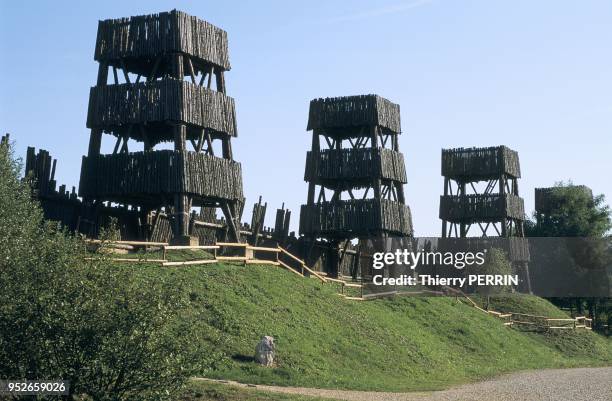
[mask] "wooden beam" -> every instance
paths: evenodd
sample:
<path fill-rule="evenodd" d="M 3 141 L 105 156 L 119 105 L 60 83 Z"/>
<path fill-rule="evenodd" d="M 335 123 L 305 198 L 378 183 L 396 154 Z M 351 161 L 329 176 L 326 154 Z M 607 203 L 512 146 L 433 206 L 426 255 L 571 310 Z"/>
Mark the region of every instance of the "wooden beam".
<path fill-rule="evenodd" d="M 127 69 L 123 58 L 120 59 L 121 67 L 121 68 L 123 72 L 124 78 L 126 82 L 127 83 L 131 85 L 131 81 L 130 81 Z"/>
<path fill-rule="evenodd" d="M 207 85 L 207 89 L 210 89 L 211 87 L 212 77 L 214 74 L 214 67 L 212 64 L 211 67 L 208 77 Z"/>
<path fill-rule="evenodd" d="M 196 84 L 196 80 L 195 75 L 193 64 L 190 56 L 186 56 L 187 58 L 187 64 L 192 83 L 195 84 Z"/>

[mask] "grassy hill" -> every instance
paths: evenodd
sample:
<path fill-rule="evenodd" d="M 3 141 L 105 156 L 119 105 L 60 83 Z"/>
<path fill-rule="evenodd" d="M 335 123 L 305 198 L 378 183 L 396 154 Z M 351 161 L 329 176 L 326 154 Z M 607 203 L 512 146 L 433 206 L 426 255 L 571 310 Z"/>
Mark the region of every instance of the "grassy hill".
<path fill-rule="evenodd" d="M 612 365 L 612 342 L 591 332 L 583 331 L 548 334 L 523 333 L 503 326 L 498 320 L 450 298 L 399 298 L 364 302 L 348 301 L 338 296 L 333 286 L 302 278 L 278 268 L 268 266 L 208 265 L 170 268 L 144 264 L 131 267 L 146 275 L 171 276 L 181 282 L 191 301 L 191 312 L 200 337 L 201 346 L 209 351 L 209 360 L 200 374 L 205 377 L 229 379 L 251 383 L 365 390 L 403 391 L 437 389 L 510 371 L 525 369 L 601 365 Z M 504 305 L 534 313 L 564 315 L 546 300 L 533 297 L 521 297 L 497 302 L 496 309 L 502 310 Z M 279 363 L 275 368 L 261 368 L 252 359 L 256 343 L 262 335 L 275 336 Z"/>

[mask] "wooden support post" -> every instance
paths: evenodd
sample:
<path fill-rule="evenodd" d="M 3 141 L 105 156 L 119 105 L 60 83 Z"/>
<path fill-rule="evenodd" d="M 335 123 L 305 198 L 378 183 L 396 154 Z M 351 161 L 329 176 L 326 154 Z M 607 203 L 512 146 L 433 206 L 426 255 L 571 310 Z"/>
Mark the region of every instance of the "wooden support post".
<path fill-rule="evenodd" d="M 226 89 L 224 77 L 224 72 L 220 70 L 219 70 L 215 72 L 216 81 L 217 91 L 225 94 L 226 93 Z"/>
<path fill-rule="evenodd" d="M 446 238 L 447 236 L 447 221 L 443 219 L 442 222 L 442 238 Z M 445 177 L 444 180 L 444 196 L 447 196 L 448 194 L 449 182 L 449 178 Z"/>
<path fill-rule="evenodd" d="M 179 53 L 177 53 L 172 55 L 172 66 L 171 68 L 172 72 L 172 76 L 176 79 L 183 80 L 183 79 L 185 75 L 184 70 L 183 55 Z"/>
<path fill-rule="evenodd" d="M 331 241 L 327 250 L 327 267 L 329 276 L 336 278 L 339 276 L 339 243 L 336 241 Z"/>
<path fill-rule="evenodd" d="M 459 182 L 459 195 L 461 196 L 465 196 L 466 194 L 466 184 L 465 182 L 461 182 L 460 184 Z M 466 224 L 462 222 L 461 224 L 460 222 L 460 237 L 463 238 L 467 236 Z"/>
<path fill-rule="evenodd" d="M 372 149 L 378 149 L 378 126 L 373 125 L 370 130 L 370 137 L 371 141 Z M 374 198 L 380 201 L 381 197 L 381 181 L 379 177 L 375 177 L 373 180 L 372 185 L 374 192 Z"/>
<path fill-rule="evenodd" d="M 120 145 L 123 138 L 122 136 L 118 135 L 117 138 L 113 151 L 113 154 L 117 154 L 117 153 L 119 150 Z"/>
<path fill-rule="evenodd" d="M 182 240 L 189 236 L 189 223 L 190 219 L 191 199 L 187 195 L 183 194 L 174 194 L 174 222 L 173 226 L 174 228 L 173 232 L 175 240 Z"/>
<path fill-rule="evenodd" d="M 98 129 L 92 129 L 91 131 L 88 152 L 88 157 L 92 158 L 100 155 L 102 136 L 102 130 Z"/>
<path fill-rule="evenodd" d="M 213 74 L 214 76 L 215 70 L 213 65 L 211 65 L 210 71 L 208 75 L 207 88 L 207 89 L 211 89 L 212 78 Z"/>
<path fill-rule="evenodd" d="M 507 195 L 506 194 L 506 178 L 504 174 L 502 174 L 499 180 L 499 192 L 501 196 Z M 501 231 L 500 235 L 503 237 L 507 237 L 508 235 L 508 230 L 507 226 L 508 222 L 508 219 L 504 217 L 502 220 L 501 225 Z M 503 213 L 506 214 L 507 211 L 504 209 Z"/>
<path fill-rule="evenodd" d="M 186 126 L 183 124 L 178 124 L 173 127 L 174 133 L 174 151 L 185 152 L 186 150 Z"/>
<path fill-rule="evenodd" d="M 348 239 L 344 242 L 342 253 L 340 256 L 338 264 L 338 275 L 340 275 L 342 267 L 342 265 L 344 261 L 347 249 L 350 242 Z"/>
<path fill-rule="evenodd" d="M 131 85 L 131 83 L 128 72 L 127 68 L 123 59 L 120 59 L 121 67 L 124 77 L 125 80 L 127 84 Z"/>
<path fill-rule="evenodd" d="M 181 241 L 186 242 L 189 236 L 189 228 L 191 204 L 191 200 L 185 193 L 176 193 L 174 196 L 174 211 L 173 232 L 175 241 Z M 186 126 L 183 124 L 177 124 L 173 126 L 174 136 L 174 150 L 182 154 L 186 152 Z M 174 78 L 182 81 L 185 75 L 184 70 L 184 56 L 179 53 L 171 55 L 171 73 Z M 178 168 L 178 166 L 173 166 L 173 168 Z M 179 174 L 183 174 L 182 170 Z"/>
<path fill-rule="evenodd" d="M 226 220 L 230 236 L 230 240 L 236 242 L 240 242 L 240 235 L 239 230 L 236 224 L 236 221 L 234 215 L 235 208 L 234 205 L 230 205 L 229 202 L 222 202 L 221 206 Z"/>
<path fill-rule="evenodd" d="M 318 169 L 318 164 L 320 149 L 320 139 L 318 129 L 313 131 L 311 156 L 310 165 L 311 170 L 309 173 L 310 179 L 309 183 L 307 199 L 307 204 L 312 206 L 315 202 L 315 197 L 316 185 L 317 181 L 316 176 Z"/>
<path fill-rule="evenodd" d="M 195 74 L 191 57 L 187 56 L 186 55 L 187 60 L 187 64 L 190 77 L 193 84 L 196 84 Z"/>
<path fill-rule="evenodd" d="M 222 139 L 222 149 L 223 157 L 224 159 L 233 160 L 233 155 L 230 136 L 229 135 L 225 135 Z"/>
<path fill-rule="evenodd" d="M 98 129 L 92 129 L 91 131 L 88 152 L 88 157 L 94 157 L 99 155 L 101 150 L 102 130 Z M 106 86 L 108 78 L 108 63 L 104 62 L 101 62 L 98 69 L 97 86 Z"/>
<path fill-rule="evenodd" d="M 206 134 L 206 138 L 208 153 L 209 154 L 212 156 L 214 156 L 214 150 L 212 142 L 212 140 L 210 132 L 207 131 Z"/>

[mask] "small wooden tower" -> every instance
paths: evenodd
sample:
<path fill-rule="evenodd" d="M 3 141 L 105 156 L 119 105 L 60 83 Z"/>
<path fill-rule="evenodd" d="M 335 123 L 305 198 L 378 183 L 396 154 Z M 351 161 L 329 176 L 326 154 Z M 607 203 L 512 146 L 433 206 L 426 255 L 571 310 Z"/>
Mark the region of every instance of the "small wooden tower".
<path fill-rule="evenodd" d="M 299 228 L 300 234 L 313 240 L 317 238 L 325 239 L 336 246 L 340 241 L 359 238 L 385 237 L 390 235 L 407 236 L 412 235 L 412 224 L 410 210 L 405 201 L 403 186 L 407 181 L 403 155 L 399 152 L 398 137 L 401 132 L 399 106 L 377 95 L 365 95 L 311 100 L 307 130 L 313 130 L 311 150 L 307 154 L 304 180 L 309 184 L 307 203 L 301 207 Z"/>
<path fill-rule="evenodd" d="M 523 199 L 519 195 L 518 180 L 521 176 L 518 153 L 504 146 L 497 147 L 442 149 L 442 175 L 444 179 L 444 195 L 440 197 L 439 217 L 442 221 L 442 238 L 464 238 L 473 236 L 486 238 L 495 237 L 508 238 L 508 241 L 489 241 L 490 244 L 502 244 L 509 255 L 510 260 L 515 267 L 525 269 L 525 286 L 529 289 L 527 264 L 529 260 L 529 249 L 525 239 L 524 224 L 525 215 Z"/>
<path fill-rule="evenodd" d="M 90 92 L 87 126 L 91 131 L 88 154 L 83 159 L 79 191 L 84 200 L 95 207 L 105 201 L 126 205 L 139 211 L 144 219 L 152 212 L 164 210 L 171 218 L 174 242 L 190 243 L 190 212 L 193 207 L 220 207 L 225 215 L 232 240 L 240 240 L 238 224 L 243 202 L 241 165 L 233 160 L 231 139 L 237 135 L 234 100 L 226 95 L 225 72 L 230 69 L 226 32 L 206 22 L 179 11 L 174 10 L 157 14 L 99 21 L 94 60 L 100 62 L 97 83 Z M 103 133 L 116 138 L 112 154 L 101 154 Z M 173 143 L 173 149 L 158 149 L 163 142 Z"/>

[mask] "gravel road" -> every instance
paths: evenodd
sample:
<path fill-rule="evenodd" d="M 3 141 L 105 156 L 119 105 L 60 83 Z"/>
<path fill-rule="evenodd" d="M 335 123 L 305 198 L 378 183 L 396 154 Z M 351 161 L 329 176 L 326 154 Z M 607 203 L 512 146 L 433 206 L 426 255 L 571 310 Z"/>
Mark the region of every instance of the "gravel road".
<path fill-rule="evenodd" d="M 464 385 L 447 390 L 434 392 L 404 393 L 370 392 L 274 386 L 260 385 L 256 386 L 224 381 L 224 383 L 274 392 L 297 394 L 350 401 L 612 401 L 612 367 L 597 368 L 556 369 L 529 371 L 501 376 L 497 378 L 481 382 Z"/>

